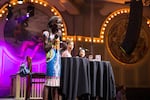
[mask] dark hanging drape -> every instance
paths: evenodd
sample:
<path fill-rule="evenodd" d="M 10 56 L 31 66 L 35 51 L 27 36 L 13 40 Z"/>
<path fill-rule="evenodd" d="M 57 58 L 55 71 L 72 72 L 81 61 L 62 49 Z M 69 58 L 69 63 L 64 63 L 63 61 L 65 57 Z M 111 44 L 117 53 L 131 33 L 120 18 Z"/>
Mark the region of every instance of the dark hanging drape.
<path fill-rule="evenodd" d="M 121 44 L 120 48 L 122 48 L 120 49 L 124 51 L 123 52 L 129 55 L 133 52 L 136 46 L 140 33 L 141 26 L 142 20 L 143 7 L 142 0 L 132 0 L 130 6 L 129 20 L 127 29 L 125 38 Z"/>

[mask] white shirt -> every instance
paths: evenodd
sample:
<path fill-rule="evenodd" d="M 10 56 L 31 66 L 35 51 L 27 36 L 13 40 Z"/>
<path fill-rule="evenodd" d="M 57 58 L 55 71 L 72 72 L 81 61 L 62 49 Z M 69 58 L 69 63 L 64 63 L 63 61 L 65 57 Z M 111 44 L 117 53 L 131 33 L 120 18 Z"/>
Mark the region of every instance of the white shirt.
<path fill-rule="evenodd" d="M 64 53 L 63 51 L 61 56 L 64 57 L 72 57 L 72 56 L 68 50 L 65 50 Z"/>

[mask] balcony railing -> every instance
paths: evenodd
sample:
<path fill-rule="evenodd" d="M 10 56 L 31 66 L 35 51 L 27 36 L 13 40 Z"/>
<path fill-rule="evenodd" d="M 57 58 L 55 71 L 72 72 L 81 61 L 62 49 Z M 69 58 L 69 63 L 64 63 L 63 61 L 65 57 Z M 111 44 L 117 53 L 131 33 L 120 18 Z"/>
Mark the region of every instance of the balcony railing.
<path fill-rule="evenodd" d="M 20 75 L 18 74 L 14 75 L 12 75 L 11 78 L 11 95 L 15 97 L 15 99 L 24 100 L 27 92 L 26 93 L 27 87 L 27 77 L 20 77 Z M 33 73 L 32 75 L 31 82 L 32 86 L 31 87 L 30 99 L 43 99 L 43 92 L 45 80 L 45 74 L 41 73 Z"/>

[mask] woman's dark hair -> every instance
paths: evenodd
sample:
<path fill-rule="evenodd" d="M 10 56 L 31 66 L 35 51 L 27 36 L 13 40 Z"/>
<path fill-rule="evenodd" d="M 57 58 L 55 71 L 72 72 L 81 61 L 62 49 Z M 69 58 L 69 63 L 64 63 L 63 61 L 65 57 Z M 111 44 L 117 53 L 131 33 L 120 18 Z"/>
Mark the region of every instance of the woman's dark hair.
<path fill-rule="evenodd" d="M 58 25 L 60 23 L 62 23 L 62 20 L 59 19 L 62 19 L 58 16 L 52 16 L 49 21 L 48 24 L 48 28 L 51 29 L 51 30 L 53 34 L 57 33 L 59 28 Z"/>

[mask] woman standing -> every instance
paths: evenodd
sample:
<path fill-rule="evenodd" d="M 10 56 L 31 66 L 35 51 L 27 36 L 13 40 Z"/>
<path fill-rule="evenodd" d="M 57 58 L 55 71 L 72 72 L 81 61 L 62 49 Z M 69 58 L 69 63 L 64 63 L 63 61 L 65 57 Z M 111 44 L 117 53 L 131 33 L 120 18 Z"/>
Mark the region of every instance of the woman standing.
<path fill-rule="evenodd" d="M 43 33 L 44 37 L 44 47 L 46 54 L 46 61 L 47 67 L 46 65 L 47 69 L 46 67 L 47 70 L 46 75 L 46 81 L 44 89 L 44 97 L 43 95 L 44 100 L 48 100 L 48 95 L 49 93 L 48 92 L 50 88 L 51 99 L 49 100 L 53 99 L 51 100 L 57 100 L 59 99 L 58 92 L 58 88 L 60 85 L 60 80 L 61 64 L 61 58 L 59 50 L 60 49 L 60 45 L 61 29 L 62 19 L 58 16 L 52 16 L 50 19 L 48 24 L 49 32 L 48 31 L 44 31 Z"/>

